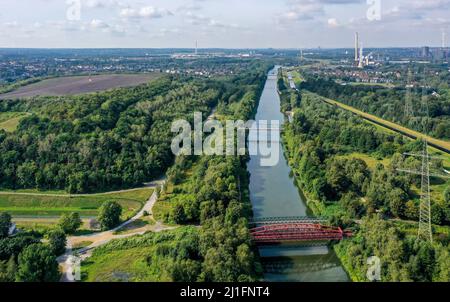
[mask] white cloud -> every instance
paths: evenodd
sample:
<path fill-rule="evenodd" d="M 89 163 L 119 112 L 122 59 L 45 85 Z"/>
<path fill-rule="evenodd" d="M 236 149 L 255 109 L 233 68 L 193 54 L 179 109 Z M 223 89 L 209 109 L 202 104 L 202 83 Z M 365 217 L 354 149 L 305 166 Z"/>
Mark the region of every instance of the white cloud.
<path fill-rule="evenodd" d="M 9 28 L 15 28 L 19 27 L 19 25 L 17 21 L 12 21 L 10 22 L 6 22 L 2 25 Z"/>
<path fill-rule="evenodd" d="M 109 26 L 108 24 L 101 20 L 97 19 L 93 19 L 89 24 L 91 28 L 97 29 L 101 29 L 108 28 Z"/>
<path fill-rule="evenodd" d="M 120 16 L 123 18 L 148 18 L 146 19 L 160 18 L 164 16 L 173 15 L 171 12 L 165 9 L 162 9 L 151 6 L 145 6 L 147 7 L 142 7 L 138 9 L 132 8 L 125 8 L 120 11 Z"/>
<path fill-rule="evenodd" d="M 333 27 L 339 27 L 340 25 L 337 19 L 335 18 L 330 18 L 329 20 L 328 18 L 327 24 L 328 22 L 328 26 Z"/>

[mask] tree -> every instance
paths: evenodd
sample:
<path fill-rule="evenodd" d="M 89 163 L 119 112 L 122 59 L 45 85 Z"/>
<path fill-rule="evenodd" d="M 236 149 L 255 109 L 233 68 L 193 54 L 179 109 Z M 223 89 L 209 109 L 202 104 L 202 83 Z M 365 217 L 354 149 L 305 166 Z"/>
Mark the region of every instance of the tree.
<path fill-rule="evenodd" d="M 254 261 L 253 253 L 247 244 L 242 244 L 237 248 L 236 255 L 237 261 L 241 274 L 246 275 L 251 275 L 252 273 L 252 269 Z"/>
<path fill-rule="evenodd" d="M 414 251 L 409 263 L 411 272 L 412 272 L 411 276 L 415 281 L 422 282 L 431 282 L 436 263 L 436 259 L 435 250 L 431 244 L 427 242 L 418 241 L 414 245 Z"/>
<path fill-rule="evenodd" d="M 17 266 L 16 264 L 14 255 L 12 255 L 9 260 L 8 262 L 4 261 L 0 261 L 0 282 L 14 282 L 15 280 L 15 275 L 17 270 Z"/>
<path fill-rule="evenodd" d="M 437 264 L 435 277 L 434 277 L 433 281 L 442 282 L 450 282 L 450 253 L 449 249 L 442 246 L 439 246 L 438 251 L 437 260 L 436 262 Z"/>
<path fill-rule="evenodd" d="M 175 261 L 171 269 L 171 274 L 173 282 L 196 282 L 201 270 L 201 264 L 199 261 L 195 261 L 190 259 L 184 259 L 179 261 Z"/>
<path fill-rule="evenodd" d="M 55 255 L 60 255 L 64 253 L 66 249 L 67 242 L 66 235 L 64 231 L 60 229 L 56 229 L 49 232 L 48 237 L 49 243 L 52 250 Z"/>
<path fill-rule="evenodd" d="M 363 206 L 361 205 L 360 198 L 358 195 L 353 192 L 349 192 L 344 195 L 340 201 L 348 214 L 350 217 L 359 218 L 360 218 L 364 210 Z"/>
<path fill-rule="evenodd" d="M 16 280 L 20 282 L 58 282 L 60 275 L 58 268 L 58 264 L 56 260 L 56 257 L 49 246 L 38 243 L 29 246 L 20 253 L 18 259 L 18 270 L 16 276 Z"/>
<path fill-rule="evenodd" d="M 243 208 L 242 204 L 241 204 L 236 201 L 231 201 L 226 210 L 225 221 L 225 222 L 230 224 L 233 225 L 237 223 L 240 217 L 243 217 Z"/>
<path fill-rule="evenodd" d="M 71 213 L 69 214 L 63 214 L 60 219 L 58 225 L 66 234 L 72 234 L 76 232 L 82 224 L 82 221 L 79 214 L 77 213 Z"/>
<path fill-rule="evenodd" d="M 120 219 L 122 212 L 122 208 L 117 202 L 111 201 L 107 201 L 101 206 L 100 211 L 98 218 L 98 220 L 101 226 L 102 230 L 108 230 L 118 226 L 121 220 Z"/>
<path fill-rule="evenodd" d="M 1 212 L 3 213 L 0 213 L 0 239 L 2 238 L 6 238 L 9 234 L 9 230 L 11 226 L 11 215 L 5 212 Z"/>
<path fill-rule="evenodd" d="M 388 193 L 388 198 L 389 202 L 390 210 L 393 215 L 398 218 L 404 216 L 405 212 L 405 202 L 406 202 L 408 198 L 407 194 L 400 189 L 396 188 L 394 189 Z"/>
<path fill-rule="evenodd" d="M 450 185 L 448 186 L 447 187 L 444 192 L 444 198 L 445 202 L 450 202 Z"/>
<path fill-rule="evenodd" d="M 172 215 L 173 221 L 177 224 L 182 224 L 186 222 L 186 216 L 184 208 L 182 204 L 176 204 L 172 211 Z"/>
<path fill-rule="evenodd" d="M 408 201 L 406 204 L 404 213 L 405 213 L 406 218 L 410 219 L 411 220 L 416 220 L 418 219 L 419 211 L 418 205 L 413 201 Z"/>

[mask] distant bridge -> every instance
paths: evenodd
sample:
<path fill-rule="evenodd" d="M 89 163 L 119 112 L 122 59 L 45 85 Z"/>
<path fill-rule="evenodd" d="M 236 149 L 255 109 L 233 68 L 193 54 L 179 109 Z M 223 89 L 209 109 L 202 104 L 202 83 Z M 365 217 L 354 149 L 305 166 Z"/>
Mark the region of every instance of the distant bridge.
<path fill-rule="evenodd" d="M 325 220 L 320 218 L 300 217 L 268 217 L 263 219 L 255 220 L 251 222 L 255 227 L 249 230 L 253 241 L 257 244 L 270 244 L 288 242 L 305 242 L 324 241 L 341 240 L 352 235 L 351 231 L 343 230 L 339 227 L 335 227 L 324 225 Z"/>

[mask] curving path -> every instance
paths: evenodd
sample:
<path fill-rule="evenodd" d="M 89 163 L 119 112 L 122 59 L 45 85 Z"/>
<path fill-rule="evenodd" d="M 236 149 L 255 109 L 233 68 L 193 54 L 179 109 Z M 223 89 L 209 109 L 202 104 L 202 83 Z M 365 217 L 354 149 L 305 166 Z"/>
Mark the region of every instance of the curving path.
<path fill-rule="evenodd" d="M 107 243 L 115 239 L 120 239 L 143 234 L 148 231 L 159 232 L 166 230 L 170 230 L 176 228 L 166 226 L 159 222 L 154 225 L 137 229 L 124 234 L 114 234 L 118 231 L 143 217 L 145 212 L 146 212 L 153 216 L 153 207 L 157 200 L 157 195 L 155 191 L 139 212 L 134 217 L 111 230 L 103 232 L 80 236 L 73 236 L 68 238 L 67 249 L 66 253 L 56 259 L 59 263 L 62 273 L 61 282 L 75 282 L 73 273 L 79 273 L 74 271 L 75 267 L 75 264 L 78 264 L 91 256 L 94 249 Z M 74 257 L 72 246 L 87 241 L 92 242 L 89 246 L 76 251 L 77 257 Z M 148 184 L 147 187 L 153 187 L 155 188 L 164 184 L 166 180 L 160 180 Z"/>
<path fill-rule="evenodd" d="M 101 193 L 83 194 L 62 194 L 42 193 L 26 192 L 4 191 L 0 191 L 0 195 L 12 195 L 35 196 L 58 197 L 80 197 L 99 196 L 116 194 L 121 193 L 131 192 L 143 189 L 154 187 L 155 182 L 156 183 L 161 182 L 164 180 L 161 180 L 145 184 L 145 186 L 136 188 L 105 192 Z"/>

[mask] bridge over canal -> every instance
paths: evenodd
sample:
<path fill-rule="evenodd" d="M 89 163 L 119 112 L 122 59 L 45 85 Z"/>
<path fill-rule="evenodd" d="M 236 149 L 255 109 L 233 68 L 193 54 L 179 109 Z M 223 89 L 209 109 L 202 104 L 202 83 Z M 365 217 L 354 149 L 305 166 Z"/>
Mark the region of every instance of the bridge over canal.
<path fill-rule="evenodd" d="M 347 230 L 343 230 L 339 227 L 334 227 L 326 225 L 326 220 L 322 218 L 302 217 L 269 217 L 252 221 L 249 223 L 254 227 L 249 230 L 253 241 L 258 245 L 267 244 L 283 243 L 290 242 L 294 243 L 299 242 L 309 242 L 341 240 L 347 237 L 353 236 L 351 232 Z"/>

